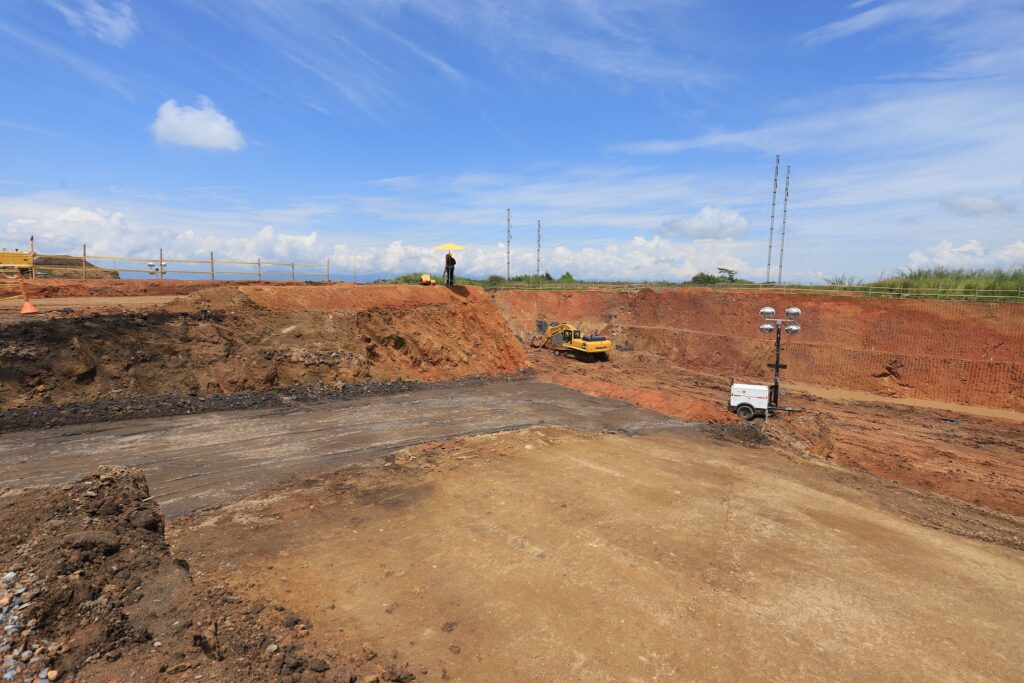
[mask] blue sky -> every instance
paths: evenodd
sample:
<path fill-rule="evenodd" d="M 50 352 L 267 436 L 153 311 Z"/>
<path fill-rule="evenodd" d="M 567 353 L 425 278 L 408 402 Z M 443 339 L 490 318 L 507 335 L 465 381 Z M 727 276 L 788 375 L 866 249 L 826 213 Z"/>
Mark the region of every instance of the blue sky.
<path fill-rule="evenodd" d="M 162 246 L 169 255 L 324 261 L 366 274 L 438 270 L 431 244 L 452 240 L 468 245 L 459 271 L 480 276 L 505 271 L 505 209 L 513 210 L 513 271 L 534 272 L 537 219 L 543 223 L 542 269 L 591 278 L 678 279 L 723 265 L 754 279 L 764 279 L 774 154 L 792 168 L 784 279 L 811 282 L 842 272 L 868 278 L 913 265 L 1024 265 L 1024 0 L 861 0 L 850 3 L 548 1 L 362 0 L 6 0 L 0 7 L 0 243 L 20 247 L 34 233 L 40 252 L 77 252 L 84 241 L 94 253 L 150 257 Z"/>

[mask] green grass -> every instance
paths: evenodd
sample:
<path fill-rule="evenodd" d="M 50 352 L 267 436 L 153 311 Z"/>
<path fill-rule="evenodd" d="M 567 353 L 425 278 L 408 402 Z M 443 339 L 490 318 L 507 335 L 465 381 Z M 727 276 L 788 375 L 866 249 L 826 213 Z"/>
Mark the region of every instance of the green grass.
<path fill-rule="evenodd" d="M 814 285 L 783 285 L 801 290 L 833 292 L 837 289 L 877 297 L 921 297 L 941 299 L 970 299 L 977 297 L 984 301 L 1001 301 L 1024 302 L 1024 268 L 1002 269 L 958 269 L 938 267 L 925 269 L 912 269 L 868 283 L 847 274 L 826 278 L 826 284 Z M 620 288 L 633 289 L 647 286 L 659 288 L 672 287 L 705 286 L 729 288 L 758 285 L 748 280 L 738 279 L 731 281 L 726 277 L 701 273 L 685 282 L 661 281 L 634 282 L 614 281 L 590 281 L 576 280 L 569 272 L 556 279 L 546 273 L 540 276 L 520 275 L 507 279 L 496 274 L 484 279 L 456 277 L 456 284 L 475 285 L 489 289 L 513 286 L 526 286 L 549 285 L 556 289 L 560 285 L 587 288 Z M 382 283 L 399 283 L 414 284 L 420 281 L 420 274 L 407 274 L 396 278 L 378 281 Z"/>
<path fill-rule="evenodd" d="M 485 279 L 476 279 L 456 276 L 454 280 L 457 285 L 473 285 L 492 288 L 518 284 L 557 283 L 567 284 L 576 282 L 571 273 L 567 272 L 557 279 L 546 273 L 539 276 L 533 275 L 520 275 L 507 279 L 498 275 L 492 275 Z M 412 273 L 399 276 L 395 278 L 380 280 L 376 283 L 411 284 L 418 284 L 421 280 L 421 273 Z M 438 275 L 433 275 L 438 282 L 442 282 L 442 277 Z"/>
<path fill-rule="evenodd" d="M 1009 270 L 997 269 L 975 269 L 936 267 L 906 270 L 889 277 L 884 277 L 872 283 L 871 286 L 897 288 L 908 291 L 927 289 L 939 289 L 969 295 L 976 293 L 1009 293 L 1024 289 L 1024 268 L 1016 268 Z"/>

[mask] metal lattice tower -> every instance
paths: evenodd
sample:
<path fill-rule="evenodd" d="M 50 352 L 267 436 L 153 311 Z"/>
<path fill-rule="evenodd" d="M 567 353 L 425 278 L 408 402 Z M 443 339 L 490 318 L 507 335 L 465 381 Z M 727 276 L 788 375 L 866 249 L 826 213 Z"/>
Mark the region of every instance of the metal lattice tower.
<path fill-rule="evenodd" d="M 539 282 L 540 277 L 541 267 L 541 222 L 539 219 L 537 222 L 537 244 L 536 267 L 536 275 Z"/>
<path fill-rule="evenodd" d="M 507 209 L 507 217 L 506 221 L 507 225 L 506 250 L 506 280 L 511 280 L 510 261 L 511 228 L 511 213 L 510 209 Z"/>
<path fill-rule="evenodd" d="M 785 184 L 783 214 L 780 239 L 780 251 L 778 267 L 778 284 L 782 285 L 783 258 L 788 207 L 788 202 L 790 182 L 790 166 L 787 165 Z"/>
<path fill-rule="evenodd" d="M 775 212 L 780 160 L 780 154 L 776 156 L 771 208 L 770 227 L 768 251 L 768 259 L 766 273 L 765 283 L 771 283 L 770 275 L 772 256 Z"/>

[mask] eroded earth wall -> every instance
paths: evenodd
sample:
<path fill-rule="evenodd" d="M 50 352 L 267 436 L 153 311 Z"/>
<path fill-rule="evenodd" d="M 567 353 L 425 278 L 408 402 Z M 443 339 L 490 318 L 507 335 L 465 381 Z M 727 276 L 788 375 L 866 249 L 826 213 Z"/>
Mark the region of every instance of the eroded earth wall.
<path fill-rule="evenodd" d="M 246 285 L 201 289 L 162 307 L 138 312 L 76 314 L 19 320 L 0 325 L 0 409 L 154 395 L 232 393 L 314 383 L 332 385 L 403 379 L 431 381 L 513 373 L 529 365 L 523 350 L 486 294 L 476 288 L 329 285 L 289 287 Z"/>
<path fill-rule="evenodd" d="M 619 351 L 655 354 L 687 368 L 748 381 L 767 381 L 774 338 L 758 332 L 760 306 L 800 306 L 803 310 L 801 335 L 785 339 L 786 377 L 796 382 L 880 393 L 886 395 L 1024 410 L 1024 306 L 1018 304 L 879 299 L 863 297 L 723 291 L 700 288 L 646 289 L 635 293 L 594 291 L 562 292 L 501 291 L 494 295 L 496 304 L 518 337 L 526 341 L 536 333 L 540 321 L 573 322 L 588 331 L 597 330 L 614 338 Z"/>

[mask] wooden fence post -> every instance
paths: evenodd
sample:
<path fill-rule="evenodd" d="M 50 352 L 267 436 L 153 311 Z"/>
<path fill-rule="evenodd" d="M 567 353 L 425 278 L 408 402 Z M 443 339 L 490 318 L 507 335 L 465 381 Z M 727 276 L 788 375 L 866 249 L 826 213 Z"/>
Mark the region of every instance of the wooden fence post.
<path fill-rule="evenodd" d="M 328 283 L 331 282 L 330 275 L 330 258 L 328 258 L 326 262 L 326 280 Z"/>
<path fill-rule="evenodd" d="M 214 254 L 211 250 L 210 255 L 210 271 L 211 281 L 215 281 L 215 271 L 214 258 Z"/>
<path fill-rule="evenodd" d="M 295 279 L 295 266 L 294 262 L 291 262 L 291 279 L 294 283 Z"/>
<path fill-rule="evenodd" d="M 162 280 L 164 279 L 164 271 L 165 267 L 162 246 L 159 250 L 159 261 L 158 265 L 159 271 L 159 279 Z"/>
<path fill-rule="evenodd" d="M 86 279 L 87 249 L 85 243 L 82 246 L 82 263 L 81 267 L 82 279 L 84 280 Z"/>
<path fill-rule="evenodd" d="M 261 258 L 257 256 L 257 260 L 258 280 L 260 282 L 262 282 L 262 269 Z"/>
<path fill-rule="evenodd" d="M 31 273 L 31 278 L 35 279 L 36 277 L 35 258 L 34 241 L 34 235 L 30 237 L 29 254 Z"/>

